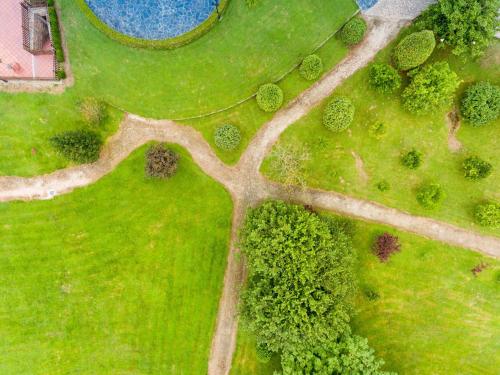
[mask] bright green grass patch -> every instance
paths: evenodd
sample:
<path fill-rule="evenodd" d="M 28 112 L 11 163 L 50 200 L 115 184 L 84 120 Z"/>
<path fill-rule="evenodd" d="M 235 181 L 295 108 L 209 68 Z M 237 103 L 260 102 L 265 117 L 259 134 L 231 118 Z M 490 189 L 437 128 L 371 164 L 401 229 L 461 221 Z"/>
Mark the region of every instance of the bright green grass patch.
<path fill-rule="evenodd" d="M 223 279 L 230 231 L 231 201 L 228 194 L 194 165 L 186 153 L 182 151 L 178 173 L 171 179 L 163 182 L 144 178 L 144 148 L 141 148 L 115 170 L 96 184 L 50 201 L 5 203 L 0 205 L 0 322 L 0 373 L 5 375 L 46 374 L 206 374 L 210 346 Z"/>
<path fill-rule="evenodd" d="M 240 329 L 238 333 L 237 346 L 234 356 L 230 375 L 272 375 L 275 370 L 281 370 L 280 360 L 278 355 L 274 355 L 269 363 L 262 363 L 257 360 L 255 348 L 256 343 L 251 334 Z"/>
<path fill-rule="evenodd" d="M 383 96 L 368 88 L 368 67 L 348 79 L 332 96 L 344 95 L 352 99 L 356 107 L 355 120 L 348 131 L 333 134 L 322 125 L 322 111 L 328 100 L 288 129 L 279 141 L 283 145 L 302 145 L 309 150 L 311 157 L 305 164 L 306 178 L 308 185 L 372 200 L 419 215 L 429 216 L 468 228 L 485 232 L 499 234 L 498 230 L 483 229 L 472 222 L 473 206 L 484 199 L 499 199 L 500 167 L 499 120 L 481 129 L 462 123 L 457 136 L 462 145 L 461 152 L 452 152 L 448 146 L 448 130 L 445 118 L 449 108 L 444 108 L 424 116 L 413 116 L 402 108 L 398 94 Z M 498 59 L 498 44 L 490 51 L 486 60 L 465 63 L 442 52 L 434 56 L 433 60 L 447 59 L 464 82 L 460 89 L 460 93 L 471 83 L 477 80 L 488 80 L 499 83 L 500 71 L 499 65 L 487 61 Z M 420 185 L 427 182 L 439 182 L 448 196 L 440 208 L 433 210 L 424 209 L 416 202 L 415 191 Z M 461 164 L 466 157 L 475 154 L 493 164 L 493 174 L 483 181 L 472 182 L 464 178 Z M 423 153 L 423 165 L 414 171 L 405 168 L 400 161 L 401 154 L 414 148 Z M 387 127 L 387 133 L 380 140 L 369 134 L 369 127 L 382 121 Z M 375 185 L 386 179 L 392 187 L 389 191 L 380 192 Z M 391 46 L 379 54 L 376 61 L 389 61 Z M 275 178 L 268 159 L 264 164 L 263 170 L 270 178 Z"/>

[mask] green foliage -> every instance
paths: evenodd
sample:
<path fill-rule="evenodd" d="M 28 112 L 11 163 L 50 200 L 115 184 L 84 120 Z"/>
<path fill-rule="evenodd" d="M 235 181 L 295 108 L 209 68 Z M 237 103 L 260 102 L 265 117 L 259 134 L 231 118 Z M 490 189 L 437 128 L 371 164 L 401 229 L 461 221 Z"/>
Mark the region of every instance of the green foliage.
<path fill-rule="evenodd" d="M 493 39 L 498 26 L 497 15 L 500 4 L 499 0 L 438 0 L 437 4 L 433 5 L 422 15 L 421 20 L 417 23 L 420 27 L 429 28 L 433 30 L 442 43 L 452 48 L 452 53 L 456 55 L 466 55 L 474 57 L 481 56 Z"/>
<path fill-rule="evenodd" d="M 397 68 L 401 70 L 407 70 L 412 69 L 421 65 L 431 56 L 436 44 L 434 34 L 431 30 L 424 30 L 422 31 L 413 33 L 403 38 L 395 48 L 393 54 L 393 59 Z"/>
<path fill-rule="evenodd" d="M 100 126 L 105 120 L 107 116 L 107 108 L 105 103 L 95 98 L 90 97 L 86 98 L 80 103 L 79 110 L 84 121 L 88 124 L 92 126 Z"/>
<path fill-rule="evenodd" d="M 171 177 L 176 173 L 178 166 L 178 162 L 179 158 L 177 154 L 173 151 L 167 148 L 165 144 L 157 144 L 152 146 L 147 150 L 146 155 L 145 173 L 149 177 L 164 179 Z"/>
<path fill-rule="evenodd" d="M 65 60 L 64 52 L 62 45 L 62 40 L 60 30 L 57 13 L 54 7 L 50 6 L 48 9 L 49 20 L 51 31 L 51 39 L 52 43 L 55 53 L 57 62 L 62 64 Z"/>
<path fill-rule="evenodd" d="M 413 149 L 401 157 L 401 163 L 406 167 L 409 169 L 416 169 L 421 165 L 422 161 L 423 154 L 417 150 Z"/>
<path fill-rule="evenodd" d="M 239 129 L 235 126 L 230 124 L 226 124 L 218 127 L 215 132 L 214 136 L 214 140 L 217 147 L 221 149 L 230 151 L 235 149 L 239 146 L 241 139 L 241 134 Z"/>
<path fill-rule="evenodd" d="M 274 112 L 278 110 L 281 106 L 283 102 L 283 92 L 280 87 L 275 84 L 269 83 L 261 86 L 258 91 L 256 98 L 258 105 L 263 111 L 268 112 Z"/>
<path fill-rule="evenodd" d="M 377 183 L 376 186 L 379 191 L 384 192 L 389 191 L 391 187 L 389 182 L 386 180 L 382 180 Z"/>
<path fill-rule="evenodd" d="M 376 139 L 380 139 L 384 137 L 387 132 L 387 127 L 385 123 L 379 122 L 378 122 L 371 124 L 369 127 L 369 135 L 374 138 Z"/>
<path fill-rule="evenodd" d="M 267 363 L 271 360 L 273 353 L 269 349 L 266 343 L 257 343 L 255 348 L 258 361 L 262 363 Z"/>
<path fill-rule="evenodd" d="M 485 125 L 492 121 L 496 120 L 500 114 L 500 87 L 487 82 L 478 82 L 470 87 L 466 90 L 460 106 L 462 116 L 473 126 L 480 126 Z"/>
<path fill-rule="evenodd" d="M 335 221 L 327 221 L 299 206 L 285 204 L 284 202 L 269 202 L 249 211 L 241 233 L 241 248 L 247 259 L 249 276 L 248 281 L 241 298 L 241 310 L 242 322 L 256 337 L 258 342 L 266 343 L 270 351 L 281 351 L 287 349 L 292 349 L 300 352 L 303 348 L 316 347 L 336 339 L 341 335 L 349 331 L 349 316 L 354 289 L 352 265 L 353 261 L 352 247 L 348 237 Z"/>
<path fill-rule="evenodd" d="M 364 19 L 359 17 L 355 17 L 346 23 L 340 32 L 340 38 L 347 46 L 351 46 L 357 44 L 362 41 L 367 29 L 367 25 Z"/>
<path fill-rule="evenodd" d="M 481 204 L 477 205 L 475 209 L 474 214 L 476 220 L 481 226 L 495 228 L 500 228 L 500 204 L 495 202 L 488 202 Z"/>
<path fill-rule="evenodd" d="M 319 347 L 314 349 L 300 352 L 296 352 L 284 351 L 282 357 L 282 361 L 283 375 L 334 375 L 357 374 L 384 375 L 391 374 L 380 369 L 384 366 L 384 361 L 375 357 L 373 349 L 369 347 L 367 339 L 354 335 L 349 335 L 336 342 L 330 343 L 324 348 Z"/>
<path fill-rule="evenodd" d="M 410 71 L 409 75 L 411 82 L 403 92 L 402 97 L 404 107 L 409 111 L 416 114 L 420 114 L 427 113 L 440 107 L 451 103 L 455 92 L 459 85 L 460 81 L 456 73 L 451 70 L 447 62 L 439 62 Z"/>
<path fill-rule="evenodd" d="M 491 174 L 492 169 L 492 165 L 476 156 L 472 156 L 465 159 L 463 163 L 464 176 L 468 179 L 475 180 L 483 179 L 487 177 Z"/>
<path fill-rule="evenodd" d="M 249 8 L 256 6 L 260 1 L 261 0 L 245 0 L 246 3 Z"/>
<path fill-rule="evenodd" d="M 307 80 L 314 80 L 320 77 L 323 70 L 323 66 L 322 59 L 317 55 L 313 54 L 308 56 L 304 58 L 299 68 L 299 72 L 302 77 Z"/>
<path fill-rule="evenodd" d="M 74 131 L 67 131 L 54 136 L 49 140 L 52 146 L 62 155 L 69 160 L 79 163 L 88 163 L 95 162 L 99 157 L 100 150 L 102 146 L 103 142 L 98 133 L 87 130 L 78 130 Z"/>
<path fill-rule="evenodd" d="M 324 126 L 330 130 L 335 132 L 339 132 L 344 130 L 348 128 L 352 122 L 354 118 L 355 108 L 353 104 L 350 99 L 343 97 L 336 97 L 329 102 L 326 107 L 324 111 L 323 118 L 323 122 Z"/>
<path fill-rule="evenodd" d="M 431 209 L 437 207 L 446 197 L 446 195 L 439 184 L 435 183 L 424 185 L 418 189 L 417 194 L 417 200 L 420 205 L 426 208 Z"/>
<path fill-rule="evenodd" d="M 382 93 L 391 93 L 397 90 L 401 85 L 401 78 L 398 72 L 391 65 L 383 63 L 376 63 L 371 65 L 369 72 L 369 82 L 371 87 L 378 91 Z"/>

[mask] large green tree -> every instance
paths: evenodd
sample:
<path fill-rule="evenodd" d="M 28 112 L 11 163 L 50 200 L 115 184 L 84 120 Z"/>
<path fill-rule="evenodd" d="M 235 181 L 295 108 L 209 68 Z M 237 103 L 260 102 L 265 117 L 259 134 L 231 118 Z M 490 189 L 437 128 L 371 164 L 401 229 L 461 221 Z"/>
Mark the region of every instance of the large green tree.
<path fill-rule="evenodd" d="M 353 254 L 349 238 L 335 223 L 326 220 L 300 206 L 289 205 L 282 202 L 269 202 L 249 211 L 241 235 L 241 248 L 247 259 L 249 275 L 246 287 L 242 294 L 242 323 L 255 334 L 258 342 L 265 343 L 269 349 L 276 352 L 290 350 L 298 352 L 314 347 L 321 347 L 335 341 L 341 336 L 350 332 L 349 321 L 354 285 L 352 266 Z"/>
<path fill-rule="evenodd" d="M 500 5 L 500 0 L 438 0 L 437 4 L 431 6 L 423 15 L 419 23 L 424 28 L 432 29 L 443 43 L 451 47 L 452 51 L 455 55 L 469 55 L 473 57 L 480 56 L 490 44 L 498 27 L 497 13 Z"/>

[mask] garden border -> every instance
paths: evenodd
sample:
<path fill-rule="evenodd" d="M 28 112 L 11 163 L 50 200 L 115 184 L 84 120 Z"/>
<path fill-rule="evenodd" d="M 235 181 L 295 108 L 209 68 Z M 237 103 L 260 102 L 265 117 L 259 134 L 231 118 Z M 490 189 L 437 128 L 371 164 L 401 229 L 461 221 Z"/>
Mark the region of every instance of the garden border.
<path fill-rule="evenodd" d="M 91 24 L 111 39 L 129 47 L 161 50 L 162 49 L 174 49 L 185 45 L 201 37 L 213 28 L 222 17 L 230 0 L 221 0 L 219 6 L 219 12 L 214 12 L 202 23 L 192 30 L 176 37 L 159 40 L 151 40 L 132 37 L 119 32 L 115 30 L 103 22 L 92 10 L 88 5 L 85 0 L 76 0 L 79 7 Z"/>

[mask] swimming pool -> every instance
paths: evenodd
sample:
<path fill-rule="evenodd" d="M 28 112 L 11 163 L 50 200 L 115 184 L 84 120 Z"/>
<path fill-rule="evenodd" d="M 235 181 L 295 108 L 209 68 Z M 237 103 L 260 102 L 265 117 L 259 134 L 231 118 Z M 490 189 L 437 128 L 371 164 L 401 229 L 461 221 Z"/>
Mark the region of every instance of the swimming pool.
<path fill-rule="evenodd" d="M 357 0 L 357 2 L 359 6 L 362 10 L 366 10 L 374 6 L 378 1 L 379 0 Z"/>
<path fill-rule="evenodd" d="M 110 27 L 122 33 L 133 37 L 151 40 L 158 40 L 176 37 L 185 33 L 195 28 L 206 20 L 215 10 L 214 0 L 85 0 L 95 14 Z"/>

